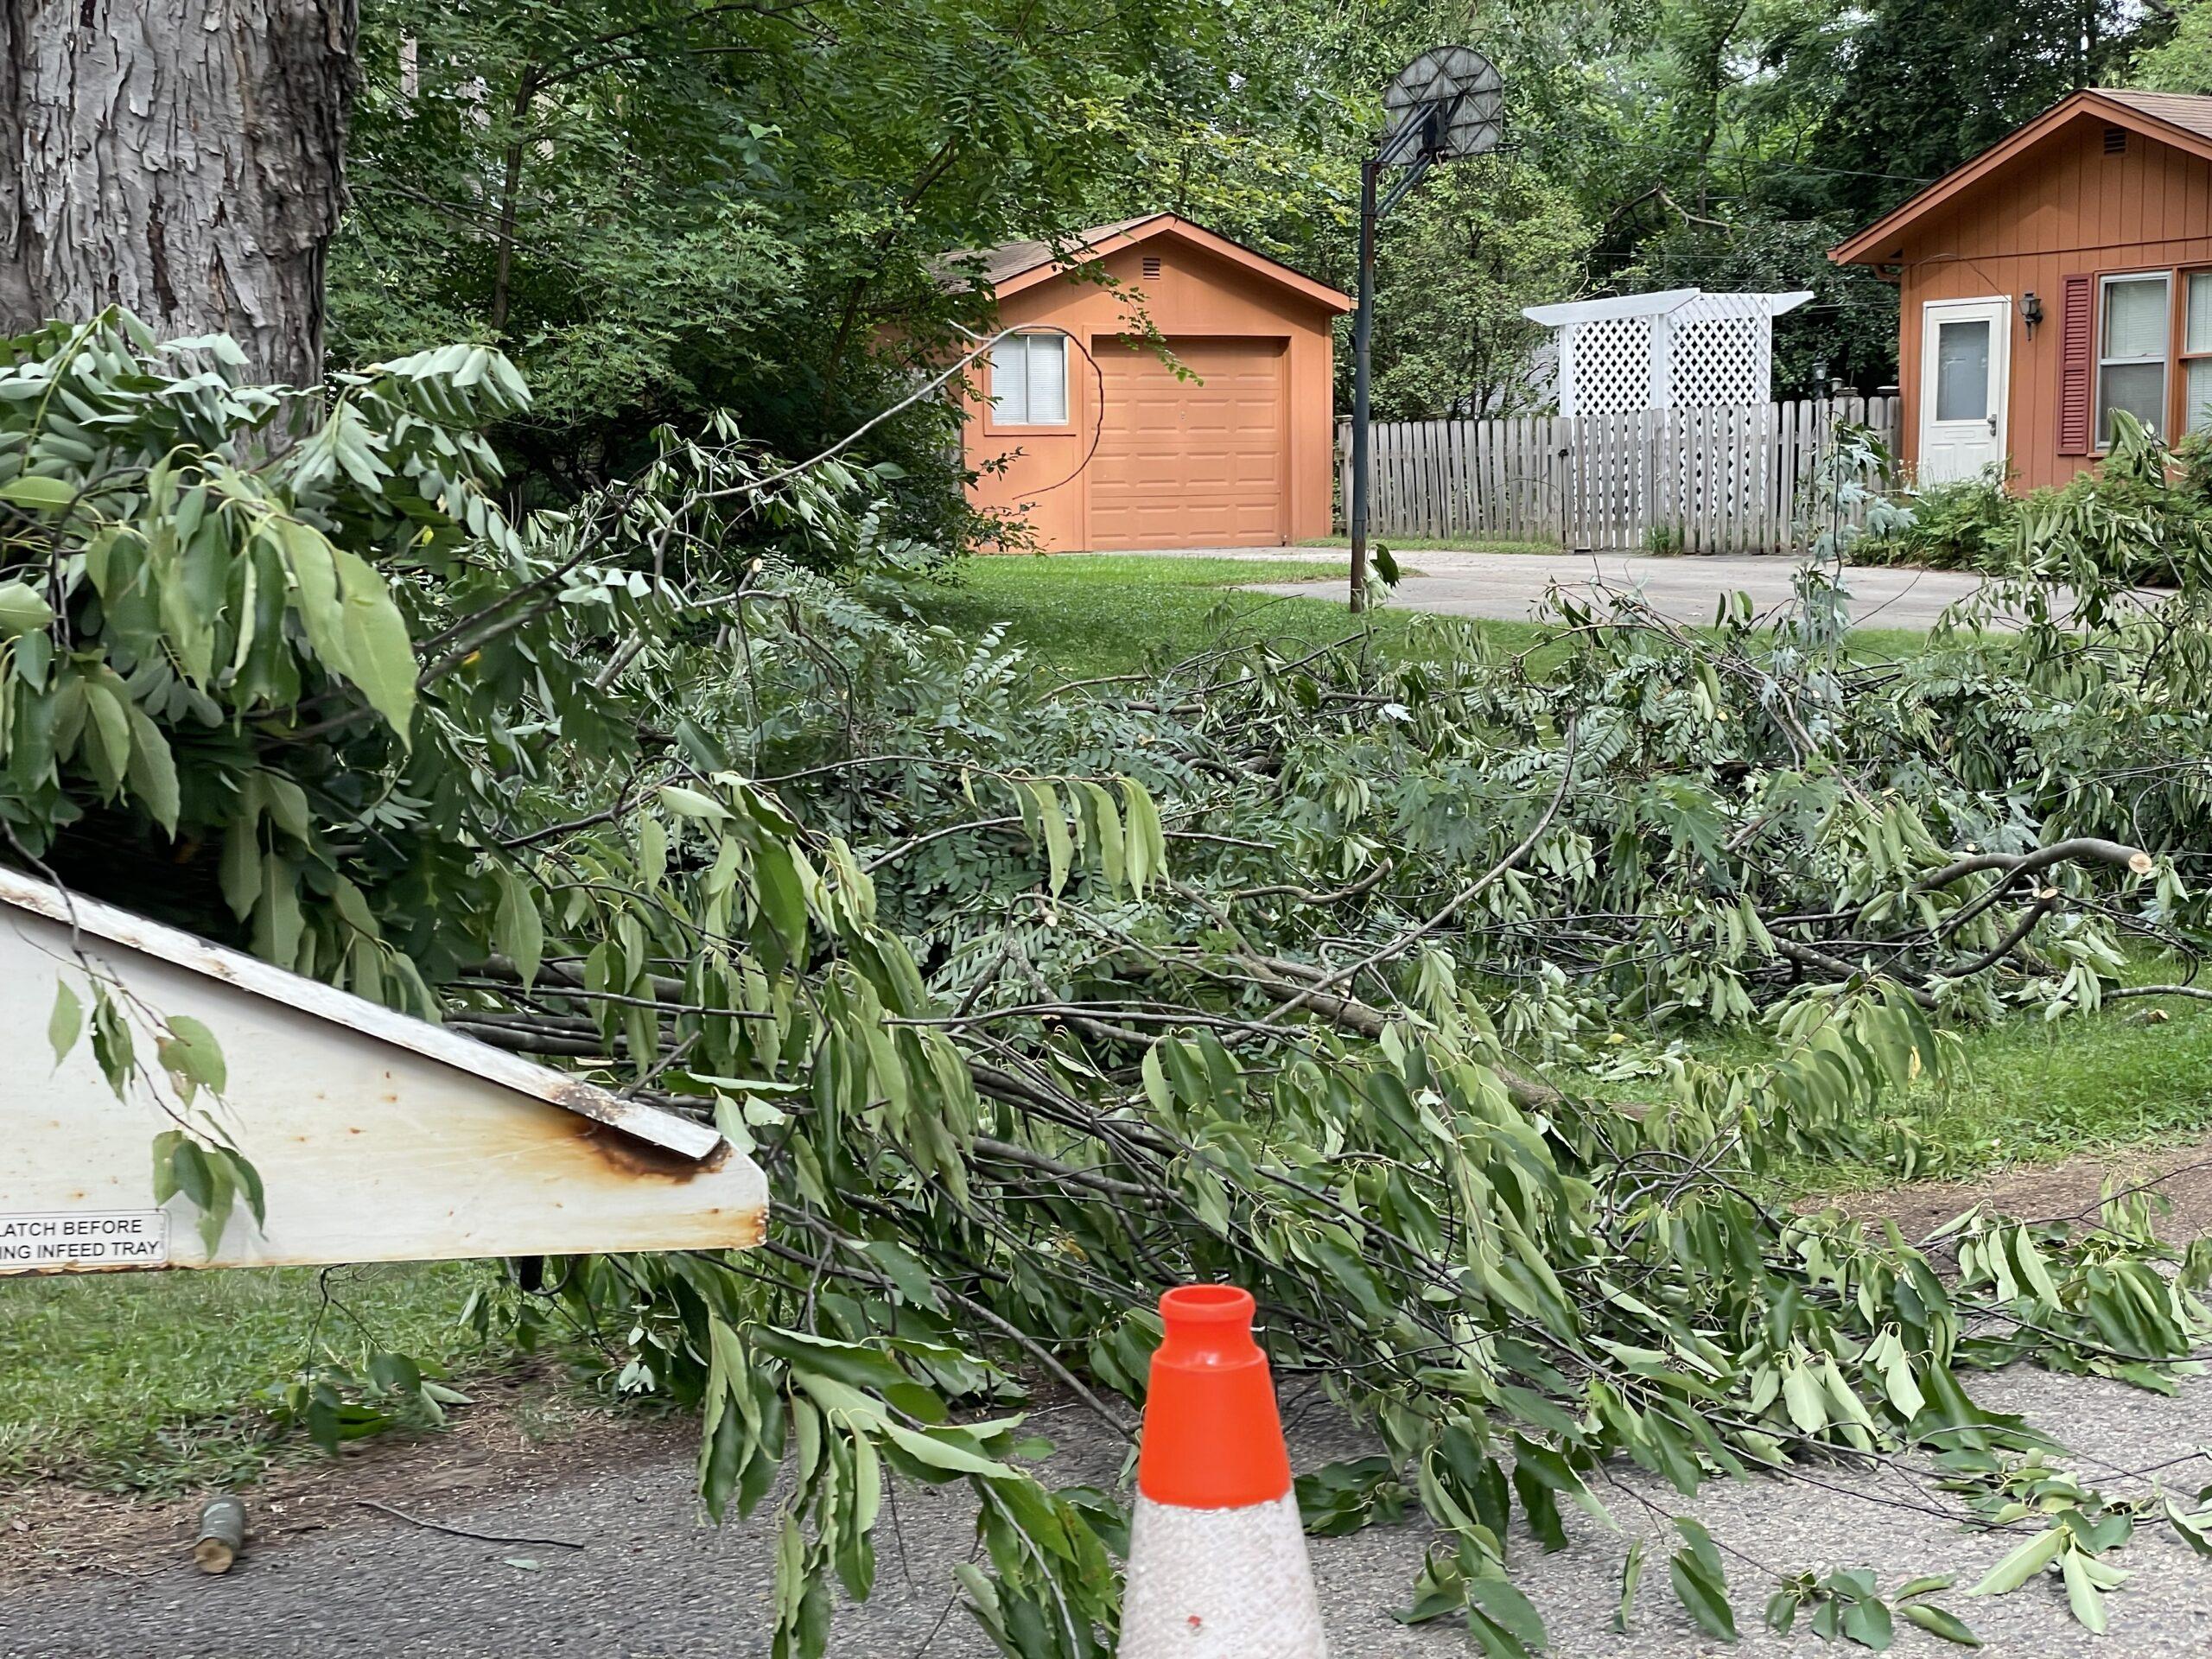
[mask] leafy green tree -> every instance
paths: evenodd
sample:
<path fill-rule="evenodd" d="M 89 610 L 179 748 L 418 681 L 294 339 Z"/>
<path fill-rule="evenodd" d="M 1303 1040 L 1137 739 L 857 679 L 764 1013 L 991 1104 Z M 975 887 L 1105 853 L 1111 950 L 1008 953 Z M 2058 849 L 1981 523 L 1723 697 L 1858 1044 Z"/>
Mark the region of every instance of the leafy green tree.
<path fill-rule="evenodd" d="M 2164 26 L 2157 10 L 2110 0 L 2079 0 L 2056 6 L 2001 0 L 1879 0 L 1846 16 L 1842 26 L 1802 41 L 1787 68 L 1812 93 L 1832 92 L 1820 129 L 1820 162 L 1834 170 L 1825 194 L 1831 209 L 1861 223 L 1871 219 L 2081 86 L 2120 84 L 2138 47 L 2158 39 Z"/>
<path fill-rule="evenodd" d="M 2200 94 L 2212 92 L 2212 10 L 2197 0 L 2190 0 L 2174 10 L 2172 31 L 2166 39 L 2139 57 L 2129 83 L 2151 90 Z"/>
<path fill-rule="evenodd" d="M 1435 174 L 1391 221 L 1378 258 L 1376 406 L 1381 418 L 1432 418 L 1451 415 L 1512 414 L 1542 407 L 1554 396 L 1541 352 L 1548 333 L 1521 315 L 1522 308 L 1539 298 L 1577 292 L 1586 279 L 1590 232 L 1572 191 L 1516 160 L 1489 157 L 1453 165 Z"/>
<path fill-rule="evenodd" d="M 939 281 L 937 261 L 955 251 L 1084 224 L 1152 49 L 1171 37 L 1198 51 L 1220 31 L 1205 9 L 1181 3 L 1097 16 L 1064 0 L 1047 4 L 821 0 L 790 6 L 633 0 L 455 7 L 416 0 L 372 0 L 362 22 L 364 82 L 351 168 L 355 205 L 333 256 L 332 307 L 340 359 L 369 360 L 406 352 L 424 339 L 467 338 L 507 349 L 540 391 L 531 415 L 501 431 L 526 478 L 569 497 L 650 461 L 656 423 L 729 410 L 748 433 L 788 454 L 812 454 L 911 390 L 910 365 L 935 359 L 983 315 Z M 957 537 L 947 406 L 928 400 L 871 434 L 867 452 L 915 474 L 898 508 L 906 528 Z"/>

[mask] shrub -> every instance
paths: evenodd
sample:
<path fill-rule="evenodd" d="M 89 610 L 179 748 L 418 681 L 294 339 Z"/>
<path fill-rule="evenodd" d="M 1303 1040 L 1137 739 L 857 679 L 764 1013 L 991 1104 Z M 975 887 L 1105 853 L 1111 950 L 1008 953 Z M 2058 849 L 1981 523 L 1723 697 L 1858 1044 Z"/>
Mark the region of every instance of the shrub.
<path fill-rule="evenodd" d="M 2190 560 L 2212 556 L 2212 434 L 2192 434 L 2170 447 L 2124 416 L 2122 429 L 2098 469 L 2083 471 L 2064 485 L 2012 496 L 1993 475 L 1932 486 L 1906 496 L 1910 521 L 1863 538 L 1853 547 L 1852 562 L 2009 574 L 2026 569 L 2055 537 L 2090 558 L 2102 573 L 2139 585 L 2177 586 Z"/>
<path fill-rule="evenodd" d="M 2006 568 L 2018 542 L 2022 502 L 2005 491 L 2001 480 L 1986 474 L 1974 479 L 1933 486 L 1907 497 L 1910 518 L 1903 526 L 1865 537 L 1852 549 L 1853 562 L 1864 564 L 1903 564 L 1940 569 L 2000 570 Z"/>

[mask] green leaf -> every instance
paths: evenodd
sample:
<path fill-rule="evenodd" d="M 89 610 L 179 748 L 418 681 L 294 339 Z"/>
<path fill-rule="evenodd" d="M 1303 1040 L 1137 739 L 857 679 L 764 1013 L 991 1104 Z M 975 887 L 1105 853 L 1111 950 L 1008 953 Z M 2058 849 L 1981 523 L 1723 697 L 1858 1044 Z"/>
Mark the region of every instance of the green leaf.
<path fill-rule="evenodd" d="M 1955 1581 L 1955 1574 L 1919 1576 L 1900 1586 L 1894 1593 L 1894 1599 L 1903 1601 L 1950 1587 Z"/>
<path fill-rule="evenodd" d="M 2092 1580 L 2085 1565 L 2088 1559 L 2078 1550 L 2068 1549 L 2062 1557 L 2061 1566 L 2070 1611 L 2076 1620 L 2093 1633 L 2102 1634 L 2107 1630 L 2107 1620 L 2103 1593 Z"/>
<path fill-rule="evenodd" d="M 1971 1629 L 1954 1615 L 1941 1608 L 1926 1603 L 1908 1603 L 1901 1608 L 1904 1616 L 1916 1626 L 1942 1639 L 1966 1647 L 1978 1648 L 1983 1644 Z"/>
<path fill-rule="evenodd" d="M 1764 1611 L 1765 1624 L 1777 1634 L 1787 1636 L 1791 1632 L 1803 1601 L 1803 1595 L 1798 1588 L 1784 1588 L 1770 1598 Z"/>
<path fill-rule="evenodd" d="M 917 1462 L 951 1473 L 1018 1480 L 1018 1472 L 1011 1466 L 939 1437 L 940 1433 L 958 1432 L 951 1431 L 927 1433 L 908 1428 L 887 1419 L 882 1427 L 894 1445 Z"/>
<path fill-rule="evenodd" d="M 499 896 L 493 923 L 493 945 L 513 963 L 525 989 L 532 986 L 542 963 L 543 943 L 543 921 L 537 905 L 516 870 L 503 863 L 497 869 Z"/>
<path fill-rule="evenodd" d="M 175 1015 L 166 1020 L 167 1034 L 157 1042 L 158 1057 L 165 1071 L 218 1095 L 224 1093 L 227 1084 L 226 1064 L 218 1039 L 203 1022 L 189 1016 Z"/>
<path fill-rule="evenodd" d="M 2019 1545 L 2001 1560 L 1982 1580 L 1965 1593 L 1973 1596 L 1999 1595 L 2016 1590 L 2048 1567 L 2063 1548 L 2069 1535 L 2063 1526 L 2055 1526 Z"/>
<path fill-rule="evenodd" d="M 257 832 L 257 813 L 236 819 L 226 827 L 219 872 L 219 881 L 224 898 L 233 916 L 241 922 L 251 916 L 263 893 L 262 856 Z"/>
<path fill-rule="evenodd" d="M 48 1034 L 57 1067 L 75 1045 L 81 1033 L 83 1020 L 81 1002 L 67 981 L 58 981 L 56 997 L 48 1020 Z"/>
<path fill-rule="evenodd" d="M 96 986 L 92 1022 L 92 1051 L 103 1075 L 118 1100 L 125 1098 L 128 1085 L 136 1072 L 136 1044 L 126 1017 L 103 987 Z"/>
<path fill-rule="evenodd" d="M 343 547 L 331 549 L 340 593 L 340 632 L 344 641 L 345 672 L 406 747 L 410 742 L 418 669 L 407 627 L 382 578 L 359 556 Z"/>
<path fill-rule="evenodd" d="M 1639 1535 L 1631 1544 L 1623 1565 L 1619 1599 L 1611 1625 L 1617 1633 L 1626 1634 L 1629 1630 L 1633 1605 L 1643 1574 L 1648 1540 Z"/>
<path fill-rule="evenodd" d="M 1048 856 L 1048 891 L 1056 897 L 1063 892 L 1071 868 L 1073 849 L 1071 837 L 1058 791 L 1048 782 L 1032 782 L 1026 786 L 1037 809 Z"/>
<path fill-rule="evenodd" d="M 1690 1549 L 1675 1552 L 1669 1560 L 1669 1579 L 1677 1598 L 1698 1626 L 1708 1634 L 1733 1643 L 1738 1638 L 1732 1611 L 1726 1596 L 1725 1580 L 1716 1582 Z"/>
<path fill-rule="evenodd" d="M 168 1130 L 157 1135 L 151 1142 L 153 1202 L 157 1206 L 164 1205 L 179 1191 L 175 1158 L 176 1147 L 185 1138 L 180 1130 Z"/>
<path fill-rule="evenodd" d="M 266 1226 L 265 1189 L 256 1166 L 240 1153 L 232 1149 L 223 1149 L 222 1155 L 230 1165 L 237 1185 L 246 1195 L 250 1211 L 257 1226 Z"/>
<path fill-rule="evenodd" d="M 88 715 L 89 756 L 94 773 L 105 794 L 113 794 L 125 779 L 131 753 L 130 723 L 123 696 L 102 680 L 88 679 L 83 683 Z"/>
<path fill-rule="evenodd" d="M 908 1304 L 940 1311 L 942 1305 L 938 1286 L 925 1267 L 906 1248 L 888 1240 L 868 1240 L 861 1248 L 887 1278 L 890 1279 L 901 1299 Z"/>
<path fill-rule="evenodd" d="M 1166 874 L 1166 862 L 1164 834 L 1156 805 L 1148 792 L 1134 780 L 1124 776 L 1119 779 L 1125 803 L 1125 862 L 1130 890 L 1141 899 L 1152 881 Z"/>
<path fill-rule="evenodd" d="M 1093 780 L 1084 780 L 1082 786 L 1090 805 L 1090 817 L 1097 840 L 1100 868 L 1109 887 L 1118 890 L 1124 887 L 1126 880 L 1126 861 L 1122 821 L 1111 798 L 1103 786 Z"/>
<path fill-rule="evenodd" d="M 1894 1641 L 1894 1623 L 1889 1608 L 1878 1597 L 1856 1600 L 1845 1608 L 1840 1618 L 1843 1634 L 1853 1642 L 1877 1651 L 1885 1651 Z"/>
<path fill-rule="evenodd" d="M 657 888 L 665 877 L 669 844 L 667 832 L 658 817 L 646 815 L 640 826 L 638 866 L 640 886 L 648 891 Z"/>
<path fill-rule="evenodd" d="M 766 836 L 755 846 L 755 874 L 761 911 L 785 949 L 797 957 L 805 950 L 808 911 L 804 888 L 791 849 L 779 840 Z"/>
<path fill-rule="evenodd" d="M 1531 1653 L 1541 1653 L 1548 1645 L 1545 1622 L 1522 1594 L 1501 1576 L 1477 1575 L 1466 1580 L 1467 1596 L 1516 1640 Z"/>
<path fill-rule="evenodd" d="M 54 613 L 45 597 L 22 581 L 14 580 L 0 582 L 0 638 L 8 638 L 44 629 L 52 624 Z"/>
<path fill-rule="evenodd" d="M 1794 1363 L 1784 1371 L 1782 1392 L 1790 1421 L 1807 1435 L 1820 1435 L 1829 1427 L 1828 1401 L 1819 1377 L 1810 1367 Z"/>
<path fill-rule="evenodd" d="M 163 830 L 174 836 L 181 808 L 181 789 L 172 750 L 163 732 L 136 702 L 125 702 L 132 741 L 125 777 L 131 791 Z"/>
<path fill-rule="evenodd" d="M 663 806 L 677 816 L 719 823 L 729 817 L 728 809 L 721 803 L 699 791 L 683 785 L 667 785 L 658 788 L 658 796 Z"/>
<path fill-rule="evenodd" d="M 45 510 L 66 507 L 78 496 L 78 487 L 61 479 L 24 474 L 0 485 L 0 500 L 18 506 Z"/>

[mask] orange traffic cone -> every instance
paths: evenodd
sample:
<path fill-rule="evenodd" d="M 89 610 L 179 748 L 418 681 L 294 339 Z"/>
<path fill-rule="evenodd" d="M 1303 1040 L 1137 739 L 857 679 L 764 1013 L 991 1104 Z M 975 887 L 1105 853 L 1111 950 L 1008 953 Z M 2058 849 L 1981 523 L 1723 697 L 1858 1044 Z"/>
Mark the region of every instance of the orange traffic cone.
<path fill-rule="evenodd" d="M 1255 1299 L 1242 1289 L 1223 1284 L 1172 1288 L 1160 1299 L 1165 1337 L 1153 1360 L 1143 1425 L 1119 1659 L 1325 1659 L 1326 1645 L 1267 1361 L 1251 1337 Z"/>

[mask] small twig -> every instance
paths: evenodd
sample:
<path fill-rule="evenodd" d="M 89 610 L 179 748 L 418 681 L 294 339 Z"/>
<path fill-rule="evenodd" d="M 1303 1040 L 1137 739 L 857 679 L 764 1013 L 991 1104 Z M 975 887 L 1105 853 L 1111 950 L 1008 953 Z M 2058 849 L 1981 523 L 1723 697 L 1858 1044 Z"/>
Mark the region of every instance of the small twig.
<path fill-rule="evenodd" d="M 376 1500 L 357 1498 L 353 1501 L 359 1505 L 385 1513 L 416 1526 L 448 1535 L 493 1544 L 543 1546 L 582 1551 L 588 1548 L 587 1543 L 569 1540 L 542 1537 L 495 1535 L 427 1519 Z"/>

